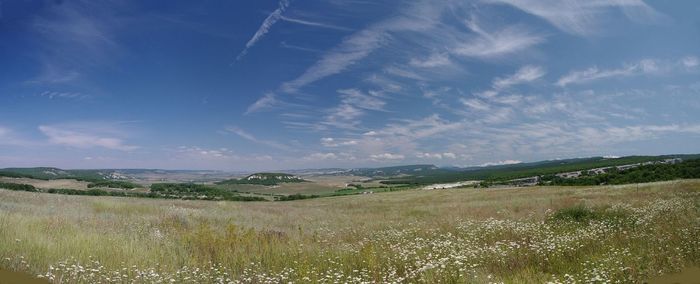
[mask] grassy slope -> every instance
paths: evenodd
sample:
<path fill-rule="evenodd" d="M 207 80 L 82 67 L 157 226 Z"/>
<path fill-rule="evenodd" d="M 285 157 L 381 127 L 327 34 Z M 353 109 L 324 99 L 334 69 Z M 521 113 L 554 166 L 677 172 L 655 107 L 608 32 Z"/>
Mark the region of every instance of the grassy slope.
<path fill-rule="evenodd" d="M 132 279 L 138 272 L 152 267 L 158 275 L 151 278 L 204 277 L 229 273 L 229 277 L 249 277 L 252 282 L 261 281 L 263 272 L 275 282 L 332 281 L 323 275 L 339 275 L 338 281 L 370 280 L 388 283 L 399 276 L 408 277 L 408 282 L 486 282 L 490 274 L 492 281 L 519 282 L 542 282 L 569 274 L 582 280 L 598 276 L 629 281 L 636 281 L 677 268 L 700 263 L 700 181 L 675 181 L 635 186 L 587 187 L 542 187 L 489 190 L 465 189 L 403 192 L 317 199 L 281 203 L 261 202 L 246 203 L 65 196 L 0 190 L 0 266 L 45 274 L 50 264 L 58 268 L 55 273 L 72 269 L 69 264 L 77 262 L 84 266 L 105 266 L 96 270 L 93 282 L 125 266 L 123 273 Z M 597 210 L 616 204 L 619 219 L 594 220 L 590 223 L 542 223 L 554 210 L 584 204 Z M 183 266 L 201 268 L 196 276 Z M 57 263 L 72 259 L 64 269 Z M 222 264 L 220 268 L 210 268 L 210 262 Z M 173 276 L 178 269 L 181 276 Z"/>

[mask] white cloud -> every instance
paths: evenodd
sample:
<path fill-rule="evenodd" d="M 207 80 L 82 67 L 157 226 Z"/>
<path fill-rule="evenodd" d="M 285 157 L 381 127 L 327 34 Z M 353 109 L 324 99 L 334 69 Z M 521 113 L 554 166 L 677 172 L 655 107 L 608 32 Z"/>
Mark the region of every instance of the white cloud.
<path fill-rule="evenodd" d="M 456 159 L 457 156 L 453 153 L 449 152 L 441 153 L 436 153 L 420 152 L 416 154 L 417 159 L 418 158 L 425 159 L 437 159 L 439 160 L 444 158 L 445 159 Z"/>
<path fill-rule="evenodd" d="M 370 131 L 363 133 L 363 135 L 368 136 L 372 136 L 377 135 L 377 132 L 375 131 Z"/>
<path fill-rule="evenodd" d="M 583 35 L 589 35 L 595 33 L 601 25 L 601 16 L 609 12 L 610 8 L 620 8 L 628 18 L 638 22 L 647 23 L 655 22 L 664 17 L 641 0 L 622 0 L 616 1 L 594 0 L 585 1 L 571 0 L 546 1 L 530 0 L 485 0 L 485 2 L 508 4 L 527 13 L 541 18 L 547 21 L 554 26 L 561 30 L 572 34 Z"/>
<path fill-rule="evenodd" d="M 338 158 L 338 156 L 334 153 L 313 153 L 303 158 L 306 160 L 334 160 Z"/>
<path fill-rule="evenodd" d="M 185 154 L 199 158 L 212 159 L 223 159 L 232 158 L 236 157 L 233 152 L 226 148 L 212 149 L 207 149 L 195 146 L 181 146 L 177 148 L 177 152 Z"/>
<path fill-rule="evenodd" d="M 401 154 L 383 153 L 381 154 L 376 154 L 370 155 L 370 158 L 375 161 L 394 160 L 401 160 L 405 158 L 405 156 Z"/>
<path fill-rule="evenodd" d="M 692 68 L 696 67 L 700 65 L 700 60 L 695 56 L 687 56 L 681 60 L 682 65 L 688 68 Z"/>
<path fill-rule="evenodd" d="M 545 71 L 543 67 L 537 66 L 527 65 L 520 68 L 516 73 L 506 77 L 502 78 L 498 78 L 494 79 L 493 84 L 494 89 L 503 89 L 515 85 L 534 81 L 540 78 L 545 75 Z"/>
<path fill-rule="evenodd" d="M 490 166 L 507 165 L 518 164 L 523 162 L 519 160 L 501 160 L 503 161 L 489 162 L 483 163 L 478 166 L 485 167 Z"/>
<path fill-rule="evenodd" d="M 78 148 L 87 148 L 100 147 L 114 150 L 131 151 L 139 148 L 138 146 L 128 145 L 120 138 L 110 137 L 104 136 L 99 134 L 84 132 L 84 130 L 78 130 L 56 126 L 40 125 L 39 130 L 48 137 L 49 143 L 54 144 Z"/>
<path fill-rule="evenodd" d="M 351 146 L 356 145 L 359 143 L 355 140 L 349 139 L 341 139 L 343 140 L 336 139 L 329 137 L 325 137 L 321 138 L 321 144 L 325 147 L 332 147 Z"/>
<path fill-rule="evenodd" d="M 278 2 L 278 8 L 273 11 L 263 22 L 251 39 L 247 42 L 245 47 L 239 54 L 236 58 L 236 60 L 240 60 L 247 54 L 248 50 L 254 46 L 269 30 L 274 24 L 282 18 L 282 14 L 286 9 L 289 5 L 289 0 L 282 0 Z"/>

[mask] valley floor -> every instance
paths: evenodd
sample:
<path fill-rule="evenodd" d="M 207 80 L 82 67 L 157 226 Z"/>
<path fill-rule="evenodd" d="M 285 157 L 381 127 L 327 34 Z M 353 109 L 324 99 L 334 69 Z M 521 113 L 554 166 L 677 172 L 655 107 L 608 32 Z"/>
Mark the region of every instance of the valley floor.
<path fill-rule="evenodd" d="M 57 195 L 0 190 L 0 268 L 22 271 L 59 283 L 150 283 L 154 282 L 203 283 L 265 283 L 310 282 L 333 283 L 477 283 L 500 282 L 504 283 L 635 282 L 700 265 L 700 179 L 634 185 L 581 187 L 541 187 L 490 189 L 413 190 L 376 194 L 335 197 L 287 202 L 217 202 Z"/>

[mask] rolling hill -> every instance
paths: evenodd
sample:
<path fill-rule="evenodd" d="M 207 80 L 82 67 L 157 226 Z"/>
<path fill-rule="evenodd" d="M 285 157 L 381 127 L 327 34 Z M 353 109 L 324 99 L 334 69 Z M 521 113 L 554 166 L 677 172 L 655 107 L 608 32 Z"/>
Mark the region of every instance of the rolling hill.
<path fill-rule="evenodd" d="M 283 173 L 255 173 L 240 179 L 230 179 L 219 182 L 217 184 L 244 184 L 267 185 L 276 185 L 280 183 L 291 183 L 306 182 L 306 180 L 294 175 Z"/>
<path fill-rule="evenodd" d="M 420 172 L 414 174 L 406 177 L 398 177 L 390 178 L 382 182 L 386 184 L 414 184 L 419 185 L 470 180 L 504 180 L 522 178 L 540 175 L 549 175 L 559 173 L 572 171 L 593 169 L 603 167 L 616 166 L 675 158 L 679 158 L 687 160 L 700 158 L 700 154 L 695 154 L 691 155 L 673 155 L 651 156 L 629 156 L 616 158 L 596 157 L 541 161 L 537 162 L 495 166 L 481 167 L 473 167 L 456 170 L 437 169 L 432 171 Z"/>

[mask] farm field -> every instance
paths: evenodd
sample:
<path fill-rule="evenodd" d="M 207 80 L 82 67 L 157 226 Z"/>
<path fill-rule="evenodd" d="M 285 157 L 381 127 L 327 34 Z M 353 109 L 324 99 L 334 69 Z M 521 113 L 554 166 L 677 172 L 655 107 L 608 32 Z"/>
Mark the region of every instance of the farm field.
<path fill-rule="evenodd" d="M 362 178 L 355 176 L 304 176 L 307 182 L 299 183 L 281 183 L 273 186 L 246 184 L 234 184 L 216 185 L 220 188 L 255 194 L 264 194 L 287 195 L 295 194 L 316 195 L 325 195 L 332 194 L 341 189 L 346 189 L 348 184 L 360 184 L 365 187 L 370 188 L 375 187 L 386 186 L 378 181 L 360 182 Z"/>
<path fill-rule="evenodd" d="M 632 185 L 576 187 L 540 187 L 485 189 L 416 190 L 282 202 L 227 202 L 74 196 L 0 190 L 0 267 L 42 277 L 56 283 L 151 283 L 155 282 L 202 283 L 283 283 L 291 282 L 346 283 L 504 283 L 637 282 L 700 265 L 700 179 Z"/>

